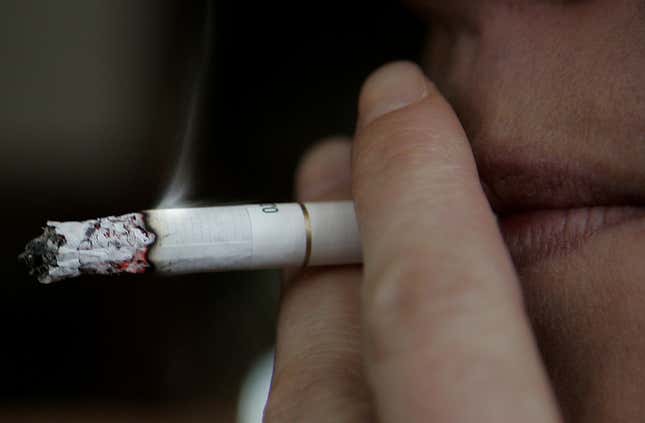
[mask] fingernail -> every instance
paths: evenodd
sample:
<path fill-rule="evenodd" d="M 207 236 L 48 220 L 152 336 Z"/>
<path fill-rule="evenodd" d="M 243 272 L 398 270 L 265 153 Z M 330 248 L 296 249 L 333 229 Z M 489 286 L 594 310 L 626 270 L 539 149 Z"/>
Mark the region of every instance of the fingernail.
<path fill-rule="evenodd" d="M 418 66 L 410 62 L 396 62 L 384 66 L 373 73 L 364 84 L 361 93 L 359 103 L 359 126 L 367 125 L 379 117 L 417 102 L 426 97 L 428 90 L 426 78 Z"/>

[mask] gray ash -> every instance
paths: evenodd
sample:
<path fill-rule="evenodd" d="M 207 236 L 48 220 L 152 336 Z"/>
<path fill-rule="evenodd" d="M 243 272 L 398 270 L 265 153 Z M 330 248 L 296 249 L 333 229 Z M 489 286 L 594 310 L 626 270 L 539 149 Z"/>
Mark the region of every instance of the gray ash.
<path fill-rule="evenodd" d="M 60 246 L 64 245 L 66 241 L 64 236 L 57 234 L 53 227 L 47 226 L 44 230 L 43 234 L 27 243 L 25 251 L 18 256 L 19 260 L 26 265 L 29 274 L 38 278 L 39 280 L 47 277 L 51 268 L 57 266 L 57 253 Z"/>
<path fill-rule="evenodd" d="M 149 266 L 147 259 L 147 249 L 154 243 L 155 234 L 147 230 L 143 215 L 139 213 L 131 213 L 121 216 L 112 216 L 82 221 L 60 222 L 48 221 L 44 233 L 27 244 L 25 252 L 19 258 L 27 264 L 31 274 L 36 276 L 41 283 L 49 283 L 86 274 L 143 273 Z"/>

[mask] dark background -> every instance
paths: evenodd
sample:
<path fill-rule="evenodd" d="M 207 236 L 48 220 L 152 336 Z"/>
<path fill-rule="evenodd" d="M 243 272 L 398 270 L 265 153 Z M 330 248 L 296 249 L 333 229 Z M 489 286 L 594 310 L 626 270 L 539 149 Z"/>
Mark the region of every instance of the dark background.
<path fill-rule="evenodd" d="M 169 278 L 149 276 L 85 277 L 45 287 L 28 277 L 15 258 L 47 219 L 64 220 L 81 219 L 154 207 L 162 194 L 179 154 L 189 95 L 206 44 L 212 49 L 202 93 L 191 168 L 195 176 L 188 200 L 204 203 L 290 200 L 294 169 L 301 152 L 322 136 L 353 133 L 357 97 L 362 80 L 377 66 L 395 59 L 417 59 L 423 43 L 424 26 L 396 1 L 244 2 L 230 0 L 213 2 L 77 0 L 53 2 L 30 0 L 0 0 L 0 165 L 0 185 L 5 203 L 0 209 L 1 334 L 0 343 L 0 415 L 50 421 L 56 415 L 85 420 L 91 417 L 123 420 L 123 416 L 180 419 L 189 412 L 193 419 L 233 419 L 240 380 L 254 357 L 271 348 L 278 301 L 278 272 L 235 273 Z M 207 16 L 213 27 L 208 44 L 202 41 Z"/>

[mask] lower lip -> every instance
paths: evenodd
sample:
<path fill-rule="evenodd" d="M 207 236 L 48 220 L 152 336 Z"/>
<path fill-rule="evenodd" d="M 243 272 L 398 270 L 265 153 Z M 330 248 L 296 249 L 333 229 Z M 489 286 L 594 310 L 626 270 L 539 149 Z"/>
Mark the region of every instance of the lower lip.
<path fill-rule="evenodd" d="M 516 265 L 520 267 L 528 266 L 554 256 L 562 256 L 577 248 L 593 235 L 609 227 L 613 226 L 645 216 L 645 208 L 635 207 L 590 207 L 588 208 L 546 210 L 522 213 L 507 216 L 500 218 L 500 226 L 506 242 Z"/>

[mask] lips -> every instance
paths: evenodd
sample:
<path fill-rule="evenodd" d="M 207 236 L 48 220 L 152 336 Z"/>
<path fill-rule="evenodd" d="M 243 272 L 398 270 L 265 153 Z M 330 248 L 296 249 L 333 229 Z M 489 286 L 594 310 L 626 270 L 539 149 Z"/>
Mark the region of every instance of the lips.
<path fill-rule="evenodd" d="M 630 190 L 627 184 L 619 184 L 617 175 L 601 167 L 577 163 L 573 166 L 565 160 L 560 162 L 539 156 L 536 160 L 530 161 L 523 155 L 495 155 L 503 159 L 478 161 L 482 183 L 488 199 L 499 220 L 500 228 L 517 267 L 524 267 L 549 258 L 569 254 L 599 232 L 635 219 L 645 218 L 645 197 L 639 192 Z M 489 145 L 485 155 L 480 151 L 488 146 L 479 144 L 480 156 L 490 157 L 493 145 Z"/>
<path fill-rule="evenodd" d="M 645 193 L 637 181 L 642 178 L 638 171 L 633 172 L 610 163 L 603 163 L 599 157 L 572 157 L 572 153 L 558 149 L 554 142 L 549 152 L 530 149 L 519 152 L 508 152 L 501 143 L 490 140 L 473 145 L 481 180 L 490 203 L 497 214 L 503 215 L 520 212 L 548 209 L 568 209 L 599 206 L 645 206 Z"/>
<path fill-rule="evenodd" d="M 500 228 L 516 266 L 523 268 L 555 256 L 562 256 L 574 251 L 592 237 L 599 232 L 636 219 L 645 218 L 645 208 L 633 207 L 584 207 L 586 208 L 542 210 L 518 213 L 499 218 Z"/>
<path fill-rule="evenodd" d="M 567 255 L 600 232 L 645 216 L 645 147 L 642 118 L 645 80 L 641 73 L 642 60 L 630 62 L 626 56 L 614 57 L 629 44 L 622 38 L 609 43 L 589 37 L 601 33 L 597 23 L 629 25 L 628 8 L 620 9 L 627 14 L 604 20 L 604 8 L 590 8 L 585 15 L 565 12 L 563 7 L 540 2 L 527 2 L 520 7 L 508 2 L 407 0 L 426 12 L 431 24 L 425 59 L 426 70 L 456 111 L 470 140 L 482 184 L 516 264 L 529 265 L 556 255 Z"/>

